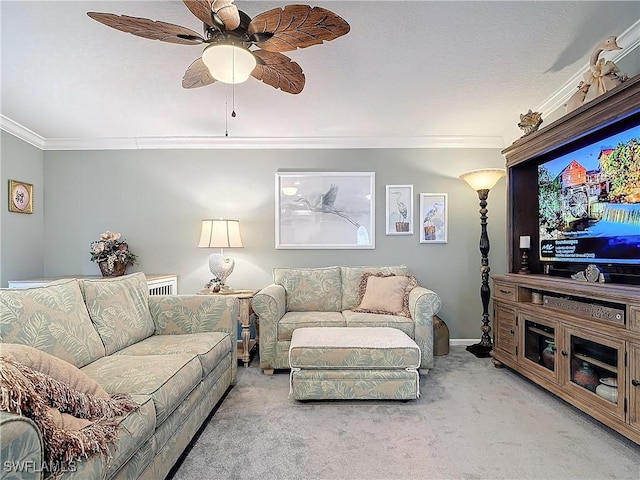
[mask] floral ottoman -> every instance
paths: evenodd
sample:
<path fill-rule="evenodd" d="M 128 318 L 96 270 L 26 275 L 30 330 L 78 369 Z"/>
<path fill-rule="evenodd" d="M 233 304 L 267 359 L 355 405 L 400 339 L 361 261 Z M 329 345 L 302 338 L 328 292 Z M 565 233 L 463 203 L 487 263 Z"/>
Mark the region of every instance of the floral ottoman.
<path fill-rule="evenodd" d="M 289 361 L 291 369 L 291 393 L 296 400 L 353 399 L 381 399 L 404 400 L 419 398 L 419 369 L 421 354 L 419 347 L 409 336 L 397 329 L 389 327 L 312 327 L 297 329 L 293 332 L 289 352 Z"/>

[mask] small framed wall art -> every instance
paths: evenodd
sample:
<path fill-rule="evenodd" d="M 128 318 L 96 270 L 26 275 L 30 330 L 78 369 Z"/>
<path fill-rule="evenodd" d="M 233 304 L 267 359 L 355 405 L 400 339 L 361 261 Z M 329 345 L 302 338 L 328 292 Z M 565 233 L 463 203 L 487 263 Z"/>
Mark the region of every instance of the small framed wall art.
<path fill-rule="evenodd" d="M 413 235 L 413 185 L 386 185 L 386 235 Z"/>
<path fill-rule="evenodd" d="M 15 180 L 9 180 L 9 211 L 18 213 L 33 214 L 33 184 Z"/>
<path fill-rule="evenodd" d="M 420 243 L 447 243 L 448 239 L 448 193 L 420 193 Z"/>

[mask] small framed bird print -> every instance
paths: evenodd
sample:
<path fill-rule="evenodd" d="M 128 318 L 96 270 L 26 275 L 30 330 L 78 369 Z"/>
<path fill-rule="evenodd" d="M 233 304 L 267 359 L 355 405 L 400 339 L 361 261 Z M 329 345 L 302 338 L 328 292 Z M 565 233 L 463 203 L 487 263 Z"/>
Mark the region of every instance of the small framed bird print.
<path fill-rule="evenodd" d="M 9 211 L 18 213 L 33 214 L 33 186 L 32 184 L 15 180 L 9 180 Z"/>
<path fill-rule="evenodd" d="M 447 243 L 448 239 L 448 193 L 420 193 L 420 243 Z"/>
<path fill-rule="evenodd" d="M 413 225 L 414 221 L 413 208 L 413 185 L 386 185 L 386 235 L 413 235 Z"/>

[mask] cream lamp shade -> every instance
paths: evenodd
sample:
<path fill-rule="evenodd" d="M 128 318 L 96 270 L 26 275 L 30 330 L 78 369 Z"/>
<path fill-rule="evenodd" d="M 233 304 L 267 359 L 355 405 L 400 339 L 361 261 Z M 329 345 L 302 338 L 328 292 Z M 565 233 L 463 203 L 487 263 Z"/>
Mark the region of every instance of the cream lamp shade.
<path fill-rule="evenodd" d="M 220 253 L 214 253 L 209 256 L 209 267 L 214 278 L 208 283 L 209 287 L 217 287 L 222 290 L 229 289 L 226 285 L 226 281 L 234 269 L 235 262 L 232 258 L 224 256 L 223 248 L 243 248 L 242 239 L 240 233 L 239 220 L 219 219 L 208 219 L 202 220 L 200 240 L 198 246 L 201 248 L 220 248 Z"/>
<path fill-rule="evenodd" d="M 459 178 L 467 182 L 475 191 L 484 190 L 490 190 L 506 173 L 504 169 L 478 169 L 461 174 Z"/>
<path fill-rule="evenodd" d="M 253 70 L 256 66 L 256 59 L 252 53 L 247 49 L 233 44 L 225 43 L 217 43 L 209 46 L 205 49 L 202 55 L 202 60 L 208 69 L 211 75 L 218 81 L 229 84 L 238 84 L 247 81 Z"/>
<path fill-rule="evenodd" d="M 240 233 L 239 220 L 219 219 L 208 219 L 202 220 L 201 234 L 198 247 L 205 248 L 234 248 L 243 247 L 243 245 Z"/>

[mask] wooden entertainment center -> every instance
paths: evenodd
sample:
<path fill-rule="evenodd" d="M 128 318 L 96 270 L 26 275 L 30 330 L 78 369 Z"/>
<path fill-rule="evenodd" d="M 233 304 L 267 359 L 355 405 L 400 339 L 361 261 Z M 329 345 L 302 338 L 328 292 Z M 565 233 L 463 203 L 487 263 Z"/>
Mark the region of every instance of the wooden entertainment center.
<path fill-rule="evenodd" d="M 603 283 L 574 280 L 568 271 L 556 271 L 540 260 L 539 241 L 538 166 L 553 155 L 567 153 L 608 131 L 616 132 L 640 124 L 640 74 L 540 130 L 518 140 L 504 150 L 507 169 L 507 268 L 509 273 L 493 277 L 494 364 L 511 368 L 640 445 L 640 285 L 621 283 L 623 276 L 607 275 L 612 283 Z M 521 266 L 520 236 L 530 236 L 529 274 L 518 274 Z M 630 278 L 633 284 L 638 267 L 637 263 Z M 605 273 L 607 265 L 599 265 Z"/>

